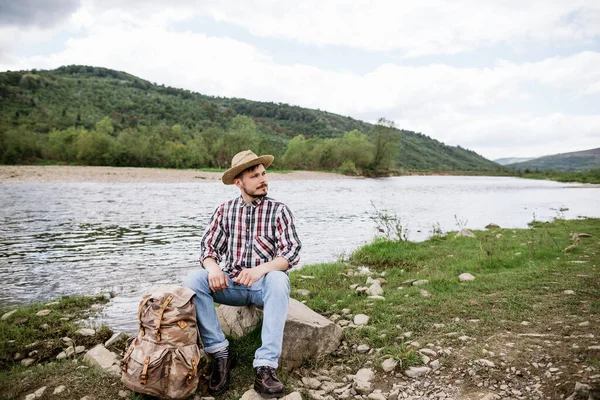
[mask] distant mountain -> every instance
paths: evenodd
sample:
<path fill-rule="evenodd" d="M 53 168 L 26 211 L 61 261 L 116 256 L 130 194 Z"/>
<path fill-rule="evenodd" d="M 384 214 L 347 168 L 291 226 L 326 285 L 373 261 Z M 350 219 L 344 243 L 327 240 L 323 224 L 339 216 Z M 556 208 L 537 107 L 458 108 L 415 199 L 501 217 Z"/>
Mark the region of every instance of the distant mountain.
<path fill-rule="evenodd" d="M 304 140 L 293 142 L 309 153 L 295 168 L 337 169 L 347 156 L 341 153 L 339 143 L 349 131 L 360 131 L 374 146 L 378 132 L 373 124 L 321 110 L 309 109 L 282 103 L 250 101 L 245 99 L 216 97 L 153 83 L 124 72 L 93 66 L 70 65 L 53 70 L 37 70 L 0 72 L 0 163 L 24 163 L 45 160 L 85 164 L 152 167 L 222 167 L 228 165 L 234 141 L 238 139 L 238 145 L 251 146 L 258 151 L 275 155 L 280 167 L 286 167 L 284 156 L 292 139 L 304 136 Z M 500 166 L 470 150 L 447 145 L 420 133 L 391 128 L 394 145 L 389 164 L 390 169 L 447 170 L 453 171 L 497 170 Z M 349 135 L 345 143 L 362 143 L 360 137 Z M 354 160 L 357 167 L 362 153 L 355 151 Z M 369 162 L 366 156 L 365 168 Z"/>
<path fill-rule="evenodd" d="M 524 162 L 510 164 L 510 168 L 535 170 L 535 169 L 544 170 L 569 171 L 587 171 L 600 168 L 600 148 L 596 148 L 594 149 L 553 155 L 537 158 Z"/>
<path fill-rule="evenodd" d="M 525 162 L 534 159 L 533 157 L 523 158 L 524 157 L 519 158 L 519 157 L 510 157 L 506 158 L 501 158 L 493 160 L 495 162 L 501 165 L 508 165 L 521 162 Z"/>

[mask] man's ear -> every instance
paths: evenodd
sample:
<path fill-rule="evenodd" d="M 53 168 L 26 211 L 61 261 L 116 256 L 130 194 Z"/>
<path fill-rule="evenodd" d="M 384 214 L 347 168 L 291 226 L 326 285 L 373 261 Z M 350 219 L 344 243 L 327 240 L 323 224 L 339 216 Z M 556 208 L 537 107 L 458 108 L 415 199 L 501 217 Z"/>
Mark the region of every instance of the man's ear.
<path fill-rule="evenodd" d="M 234 181 L 233 181 L 236 186 L 241 189 L 242 187 L 242 182 L 240 178 L 235 178 Z"/>

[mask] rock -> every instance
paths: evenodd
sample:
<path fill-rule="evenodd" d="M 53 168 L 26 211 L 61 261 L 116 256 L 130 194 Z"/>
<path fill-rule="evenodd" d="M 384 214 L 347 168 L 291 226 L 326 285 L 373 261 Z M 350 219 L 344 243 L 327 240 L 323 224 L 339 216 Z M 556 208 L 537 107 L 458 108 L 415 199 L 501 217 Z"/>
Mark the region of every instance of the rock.
<path fill-rule="evenodd" d="M 389 358 L 383 361 L 381 366 L 383 371 L 387 373 L 391 372 L 392 371 L 395 369 L 398 363 L 397 361 L 392 358 Z"/>
<path fill-rule="evenodd" d="M 497 400 L 501 398 L 501 397 L 493 393 L 489 393 L 485 395 L 481 400 Z"/>
<path fill-rule="evenodd" d="M 41 310 L 36 313 L 36 316 L 46 316 L 50 314 L 51 312 L 51 310 L 47 309 L 43 309 L 45 310 Z"/>
<path fill-rule="evenodd" d="M 40 388 L 34 392 L 35 398 L 40 398 L 42 397 L 44 393 L 47 388 L 46 386 Z"/>
<path fill-rule="evenodd" d="M 367 382 L 359 380 L 357 380 L 353 382 L 352 388 L 358 393 L 363 395 L 367 395 L 371 393 L 373 390 L 371 382 Z"/>
<path fill-rule="evenodd" d="M 25 400 L 32 400 L 36 399 L 36 395 L 33 393 L 26 395 Z"/>
<path fill-rule="evenodd" d="M 418 280 L 411 283 L 413 284 L 411 285 L 416 286 L 424 285 L 430 282 L 427 280 Z"/>
<path fill-rule="evenodd" d="M 384 292 L 379 283 L 379 282 L 372 284 L 367 290 L 367 294 L 371 296 L 379 296 L 383 294 Z"/>
<path fill-rule="evenodd" d="M 283 400 L 302 400 L 302 396 L 300 393 L 300 392 L 295 391 L 280 399 Z"/>
<path fill-rule="evenodd" d="M 439 369 L 440 365 L 440 361 L 439 360 L 435 360 L 431 362 L 430 361 L 429 366 L 434 370 L 435 370 Z"/>
<path fill-rule="evenodd" d="M 364 314 L 356 314 L 353 320 L 354 324 L 360 326 L 367 325 L 369 321 L 369 316 L 368 316 Z"/>
<path fill-rule="evenodd" d="M 458 276 L 459 281 L 463 282 L 467 281 L 471 281 L 475 280 L 475 278 L 472 274 L 468 273 L 463 273 Z"/>
<path fill-rule="evenodd" d="M 445 327 L 445 324 L 441 323 L 443 324 L 439 324 L 435 323 L 437 324 L 433 324 L 433 327 L 436 329 L 440 329 Z"/>
<path fill-rule="evenodd" d="M 108 372 L 121 377 L 121 371 L 119 365 L 120 361 L 115 353 L 113 353 L 106 349 L 103 345 L 99 344 L 90 350 L 84 355 L 83 360 L 92 366 L 99 367 Z"/>
<path fill-rule="evenodd" d="M 4 321 L 11 317 L 13 314 L 17 312 L 17 309 L 14 309 L 14 310 L 7 312 L 0 317 L 0 320 Z"/>
<path fill-rule="evenodd" d="M 426 355 L 433 358 L 437 357 L 437 352 L 433 350 L 426 348 L 422 348 L 417 351 L 423 355 Z"/>
<path fill-rule="evenodd" d="M 28 367 L 35 363 L 35 360 L 31 358 L 28 358 L 21 360 L 21 365 L 25 367 Z"/>
<path fill-rule="evenodd" d="M 22 325 L 28 322 L 30 320 L 26 317 L 23 317 L 19 318 L 15 318 L 13 322 L 14 325 Z"/>
<path fill-rule="evenodd" d="M 355 290 L 356 293 L 360 295 L 363 294 L 367 294 L 367 292 L 369 289 L 368 287 L 364 286 L 358 286 Z"/>
<path fill-rule="evenodd" d="M 500 228 L 500 226 L 494 223 L 490 223 L 484 227 L 487 229 L 496 229 Z"/>
<path fill-rule="evenodd" d="M 421 376 L 428 374 L 431 370 L 431 368 L 427 367 L 411 367 L 403 372 L 405 375 L 411 378 L 413 378 Z"/>
<path fill-rule="evenodd" d="M 47 324 L 43 324 L 38 327 L 42 330 L 47 330 L 51 327 Z"/>
<path fill-rule="evenodd" d="M 408 279 L 410 280 L 406 280 L 401 283 L 401 285 L 411 285 L 416 281 L 413 279 Z"/>
<path fill-rule="evenodd" d="M 60 353 L 56 356 L 57 361 L 58 360 L 62 360 L 67 358 L 67 355 L 65 351 L 64 351 Z"/>
<path fill-rule="evenodd" d="M 70 346 L 63 351 L 65 352 L 67 357 L 68 357 L 72 356 L 75 352 L 75 348 L 72 346 Z"/>
<path fill-rule="evenodd" d="M 310 291 L 309 291 L 305 289 L 299 289 L 295 290 L 295 293 L 301 296 L 303 296 L 305 297 L 310 295 Z"/>
<path fill-rule="evenodd" d="M 316 378 L 304 377 L 302 379 L 302 384 L 303 382 L 304 386 L 310 389 L 319 389 L 322 383 L 317 379 Z"/>
<path fill-rule="evenodd" d="M 82 336 L 94 336 L 96 333 L 97 332 L 93 329 L 89 328 L 82 328 L 77 331 L 78 334 Z"/>
<path fill-rule="evenodd" d="M 305 359 L 320 358 L 330 354 L 337 349 L 340 344 L 342 336 L 342 328 L 321 315 L 315 312 L 305 305 L 294 299 L 290 299 L 287 317 L 284 332 L 282 351 L 279 363 L 283 369 L 289 370 L 301 364 Z"/>
<path fill-rule="evenodd" d="M 463 336 L 459 336 L 458 339 L 462 341 L 466 341 L 470 339 L 468 336 L 464 335 Z"/>
<path fill-rule="evenodd" d="M 341 310 L 342 314 L 347 315 L 351 313 L 351 310 L 347 308 L 345 308 Z"/>
<path fill-rule="evenodd" d="M 358 346 L 356 350 L 357 350 L 358 353 L 366 353 L 370 350 L 370 346 L 366 344 L 362 344 Z"/>
<path fill-rule="evenodd" d="M 484 359 L 479 359 L 475 361 L 478 364 L 482 366 L 490 368 L 494 368 L 495 366 L 495 364 L 491 361 Z"/>
<path fill-rule="evenodd" d="M 122 332 L 118 333 L 114 333 L 111 337 L 111 338 L 107 340 L 104 344 L 105 347 L 109 347 L 110 346 L 121 339 L 122 338 L 127 339 L 128 337 L 128 335 L 126 333 Z"/>
<path fill-rule="evenodd" d="M 374 296 L 370 296 L 366 297 L 369 299 L 376 300 L 385 300 L 385 297 L 381 296 L 377 296 L 373 295 Z"/>
<path fill-rule="evenodd" d="M 128 390 L 119 390 L 118 395 L 121 398 L 126 398 L 130 396 L 132 392 Z"/>
<path fill-rule="evenodd" d="M 576 293 L 572 290 L 565 290 L 564 289 L 563 294 L 568 295 L 573 295 Z"/>
<path fill-rule="evenodd" d="M 420 295 L 423 297 L 430 297 L 433 295 L 427 291 L 423 289 L 420 289 Z"/>
<path fill-rule="evenodd" d="M 85 347 L 86 346 L 76 346 L 75 348 L 75 352 L 76 354 L 80 354 L 84 352 L 86 350 Z"/>
<path fill-rule="evenodd" d="M 370 382 L 374 377 L 374 372 L 372 369 L 368 368 L 364 368 L 356 372 L 355 376 L 354 380 L 358 380 L 366 382 Z"/>
<path fill-rule="evenodd" d="M 368 399 L 373 400 L 387 400 L 387 398 L 381 393 L 375 393 L 375 392 L 368 395 Z"/>
<path fill-rule="evenodd" d="M 421 355 L 421 359 L 423 364 L 426 365 L 428 365 L 429 364 L 431 360 L 428 356 L 424 355 Z"/>
<path fill-rule="evenodd" d="M 54 391 L 53 390 L 53 395 L 59 394 L 63 393 L 66 389 L 66 386 L 62 385 L 56 387 Z"/>
<path fill-rule="evenodd" d="M 217 315 L 221 328 L 224 333 L 233 337 L 234 338 L 239 338 L 254 330 L 262 318 L 262 312 L 256 307 L 252 305 L 243 307 L 220 305 L 217 309 Z"/>
<path fill-rule="evenodd" d="M 456 237 L 454 238 L 463 237 L 468 237 L 473 238 L 475 237 L 474 233 L 469 230 L 465 228 L 464 228 L 454 236 Z"/>

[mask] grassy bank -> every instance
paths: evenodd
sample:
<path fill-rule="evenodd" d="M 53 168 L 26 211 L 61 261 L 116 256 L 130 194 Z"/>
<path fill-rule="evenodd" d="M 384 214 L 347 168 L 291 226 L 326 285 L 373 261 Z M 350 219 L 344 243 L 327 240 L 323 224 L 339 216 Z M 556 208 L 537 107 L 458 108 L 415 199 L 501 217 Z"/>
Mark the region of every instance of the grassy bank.
<path fill-rule="evenodd" d="M 363 328 L 344 327 L 344 346 L 324 360 L 311 360 L 292 374 L 280 374 L 290 391 L 298 388 L 300 377 L 338 365 L 355 372 L 366 365 L 375 368 L 381 375 L 381 360 L 391 357 L 399 361 L 398 371 L 423 364 L 414 342 L 431 343 L 448 351 L 449 356 L 442 359 L 442 365 L 452 382 L 459 381 L 466 398 L 478 388 L 476 377 L 470 376 L 465 369 L 473 359 L 486 358 L 524 373 L 514 377 L 518 380 L 532 379 L 537 372 L 531 363 L 557 367 L 561 373 L 545 379 L 546 369 L 539 369 L 538 384 L 546 399 L 570 396 L 575 382 L 600 383 L 600 352 L 588 348 L 597 344 L 600 321 L 600 219 L 558 220 L 547 223 L 533 222 L 528 229 L 492 229 L 474 232 L 475 236 L 455 238 L 456 232 L 441 233 L 426 241 L 417 243 L 379 239 L 355 251 L 347 262 L 307 266 L 291 274 L 292 296 L 305 302 L 309 307 L 333 320 L 350 319 L 358 313 L 370 316 L 369 324 Z M 8 321 L 0 321 L 0 398 L 21 398 L 42 386 L 48 386 L 50 391 L 62 381 L 70 390 L 52 399 L 80 399 L 87 394 L 99 398 L 117 398 L 122 387 L 118 380 L 69 361 L 47 363 L 54 358 L 49 356 L 40 364 L 27 368 L 14 361 L 15 352 L 26 352 L 28 343 L 59 340 L 63 336 L 75 335 L 71 320 L 62 325 L 57 322 L 60 315 L 76 315 L 93 302 L 77 301 L 77 310 L 67 311 L 70 300 L 64 298 L 46 319 L 36 319 L 35 314 L 43 305 L 21 308 Z M 251 359 L 259 343 L 259 334 L 255 333 L 232 343 L 239 361 L 233 373 L 232 388 L 220 398 L 227 399 L 239 398 L 252 383 Z M 372 299 L 356 292 L 356 286 L 365 286 L 368 277 L 382 279 L 383 299 Z M 486 379 L 502 381 L 501 369 L 482 372 Z M 376 382 L 382 389 L 401 379 L 398 375 L 387 375 L 387 379 Z M 476 279 L 460 283 L 458 275 L 470 272 Z M 356 346 L 365 344 L 374 350 L 364 353 L 356 351 Z M 29 317 L 28 323 L 15 324 L 14 317 Z M 55 328 L 44 331 L 37 329 L 44 322 Z M 422 285 L 412 285 L 415 280 L 428 280 Z M 574 238 L 573 233 L 591 235 Z M 296 292 L 304 288 L 309 294 Z"/>

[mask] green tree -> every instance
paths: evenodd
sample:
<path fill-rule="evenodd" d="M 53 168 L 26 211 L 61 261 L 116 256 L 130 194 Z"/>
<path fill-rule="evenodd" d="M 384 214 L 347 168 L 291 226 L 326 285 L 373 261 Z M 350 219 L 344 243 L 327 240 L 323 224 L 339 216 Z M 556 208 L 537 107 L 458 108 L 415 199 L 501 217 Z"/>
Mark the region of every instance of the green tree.
<path fill-rule="evenodd" d="M 370 166 L 370 169 L 377 174 L 387 172 L 391 169 L 398 147 L 398 136 L 395 130 L 394 123 L 381 117 L 371 131 L 374 148 L 373 161 Z"/>

